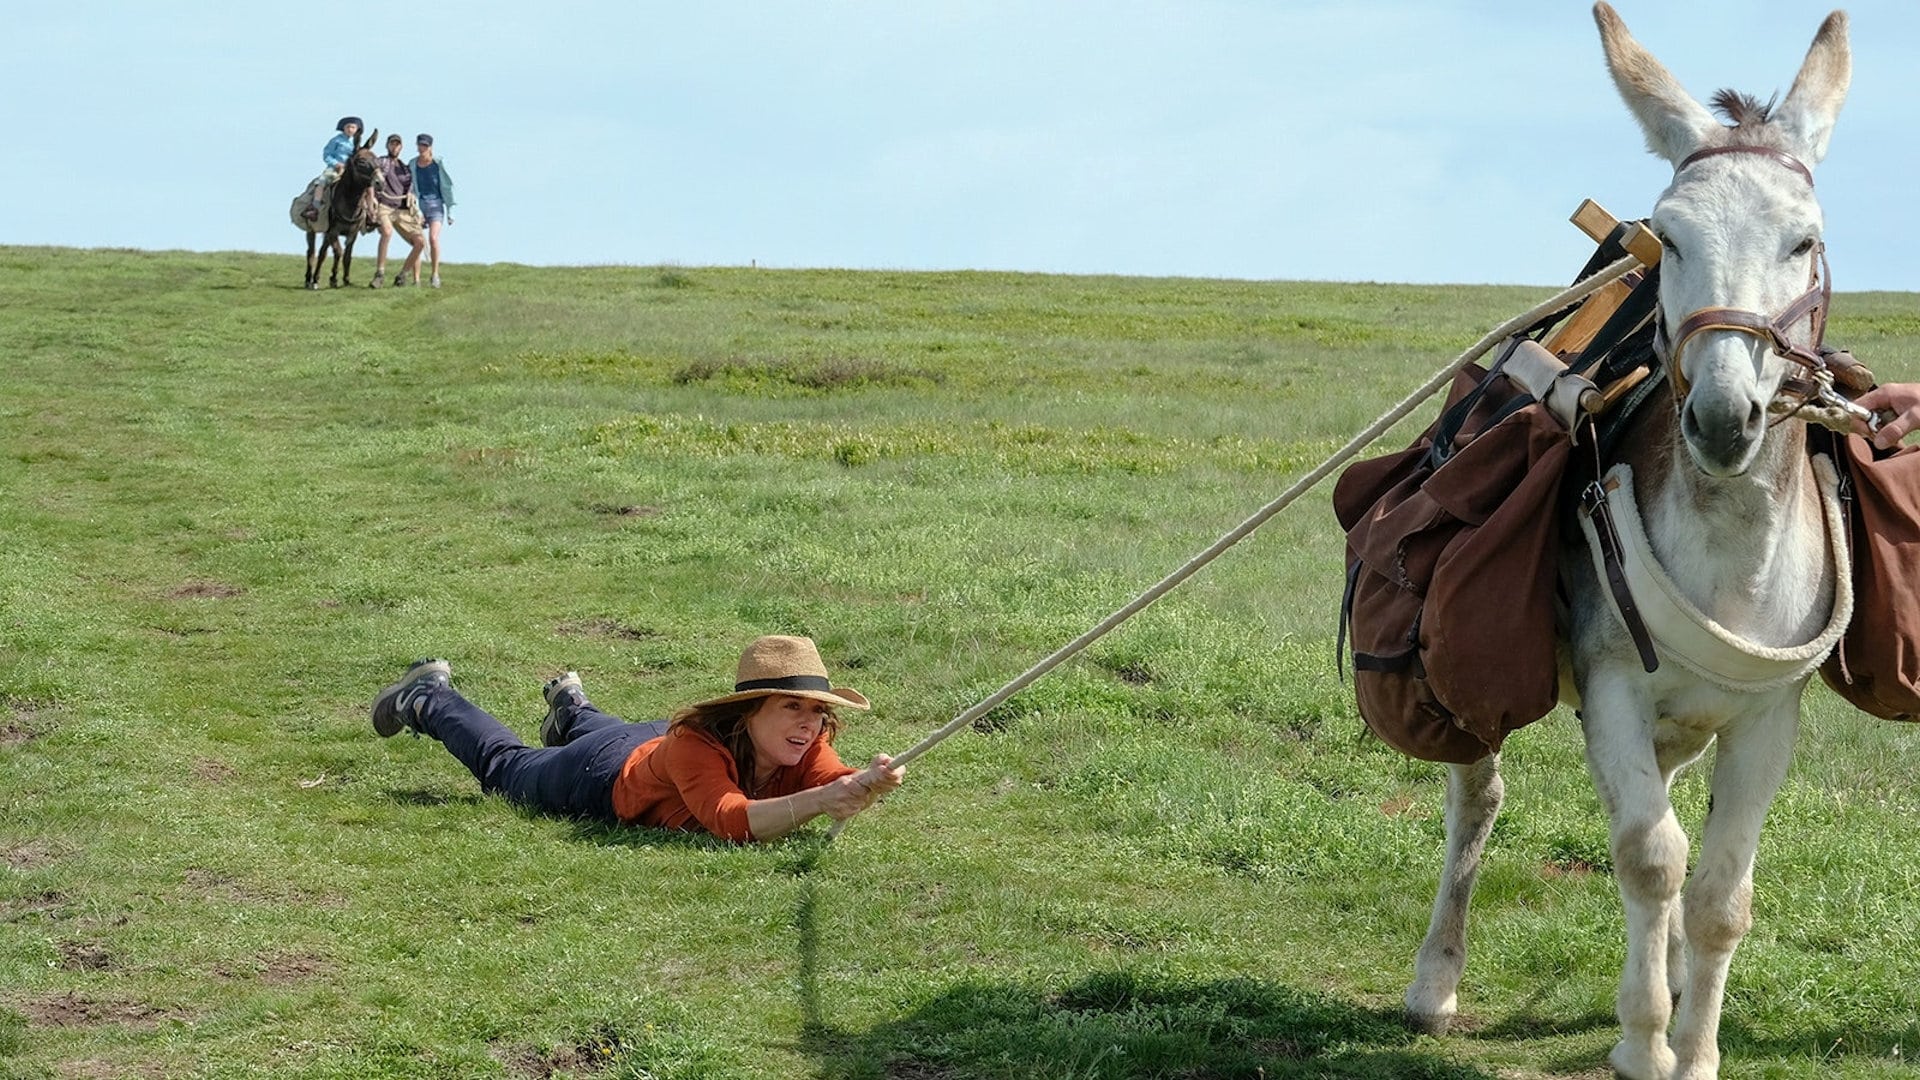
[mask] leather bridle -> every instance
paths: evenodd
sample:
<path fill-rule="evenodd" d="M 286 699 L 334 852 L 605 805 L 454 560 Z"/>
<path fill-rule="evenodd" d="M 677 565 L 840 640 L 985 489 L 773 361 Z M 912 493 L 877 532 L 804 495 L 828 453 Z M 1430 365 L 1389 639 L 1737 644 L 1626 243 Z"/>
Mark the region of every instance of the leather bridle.
<path fill-rule="evenodd" d="M 1690 390 L 1681 362 L 1685 347 L 1698 333 L 1725 330 L 1747 334 L 1765 341 L 1771 351 L 1800 365 L 1808 376 L 1787 379 L 1779 388 L 1793 412 L 1832 387 L 1834 370 L 1827 360 L 1834 353 L 1823 344 L 1832 291 L 1823 242 L 1816 242 L 1808 289 L 1774 317 L 1743 309 L 1724 307 L 1701 308 L 1686 315 L 1669 337 L 1664 316 L 1656 319 L 1654 349 L 1666 367 L 1678 407 Z M 1812 187 L 1812 173 L 1804 163 L 1782 151 L 1764 146 L 1730 145 L 1700 149 L 1680 162 L 1675 173 L 1706 157 L 1737 153 L 1764 156 L 1798 173 Z M 1789 340 L 1790 330 L 1803 319 L 1810 319 L 1810 345 L 1800 346 Z"/>

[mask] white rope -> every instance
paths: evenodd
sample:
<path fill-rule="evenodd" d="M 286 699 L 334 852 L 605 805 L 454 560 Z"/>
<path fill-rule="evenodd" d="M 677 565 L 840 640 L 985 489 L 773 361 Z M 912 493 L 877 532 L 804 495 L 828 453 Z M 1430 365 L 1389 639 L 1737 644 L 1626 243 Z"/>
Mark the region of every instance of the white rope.
<path fill-rule="evenodd" d="M 1564 290 L 1526 312 L 1499 325 L 1339 449 L 1331 457 L 1291 485 L 1285 492 L 1142 594 L 909 749 L 893 757 L 893 766 L 903 766 L 999 705 L 1184 582 L 1189 577 L 1228 550 L 1403 419 L 1422 402 L 1450 384 L 1457 373 L 1504 340 L 1550 314 L 1574 304 L 1643 265 L 1629 255 Z M 835 822 L 827 838 L 837 837 L 851 819 Z"/>

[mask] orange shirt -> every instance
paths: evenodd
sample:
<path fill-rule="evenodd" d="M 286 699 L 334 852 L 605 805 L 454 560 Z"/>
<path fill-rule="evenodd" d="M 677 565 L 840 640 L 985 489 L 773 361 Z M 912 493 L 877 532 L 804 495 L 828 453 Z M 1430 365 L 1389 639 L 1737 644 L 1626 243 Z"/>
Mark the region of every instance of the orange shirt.
<path fill-rule="evenodd" d="M 614 812 L 622 823 L 673 829 L 703 828 L 715 836 L 739 843 L 752 840 L 747 814 L 749 796 L 741 789 L 737 765 L 727 748 L 706 731 L 681 725 L 637 748 L 626 761 L 612 788 Z M 845 765 L 828 742 L 817 739 L 797 764 L 777 769 L 757 797 L 774 798 L 808 790 L 857 771 Z"/>

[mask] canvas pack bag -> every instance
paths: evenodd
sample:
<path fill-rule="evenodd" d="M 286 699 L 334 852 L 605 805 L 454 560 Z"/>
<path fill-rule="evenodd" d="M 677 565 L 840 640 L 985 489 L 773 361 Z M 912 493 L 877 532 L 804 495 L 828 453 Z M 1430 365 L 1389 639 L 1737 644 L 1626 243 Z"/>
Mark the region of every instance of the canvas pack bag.
<path fill-rule="evenodd" d="M 1341 651 L 1350 643 L 1358 708 L 1372 733 L 1410 757 L 1467 764 L 1497 750 L 1507 734 L 1547 714 L 1558 701 L 1553 600 L 1558 572 L 1559 492 L 1572 444 L 1567 428 L 1517 387 L 1475 365 L 1457 375 L 1441 418 L 1404 451 L 1350 465 L 1335 485 L 1333 509 L 1347 535 L 1348 577 L 1341 618 Z"/>
<path fill-rule="evenodd" d="M 1858 709 L 1884 719 L 1920 722 L 1920 446 L 1881 452 L 1860 436 L 1835 436 L 1829 451 L 1841 471 L 1843 499 L 1848 508 L 1855 598 L 1853 617 L 1841 640 L 1819 671 L 1826 684 Z"/>

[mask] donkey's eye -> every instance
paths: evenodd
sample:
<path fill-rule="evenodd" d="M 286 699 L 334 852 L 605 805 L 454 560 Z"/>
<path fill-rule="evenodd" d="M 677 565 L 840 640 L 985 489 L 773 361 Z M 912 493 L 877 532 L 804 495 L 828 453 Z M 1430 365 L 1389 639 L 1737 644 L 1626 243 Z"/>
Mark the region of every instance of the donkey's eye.
<path fill-rule="evenodd" d="M 1791 253 L 1792 257 L 1796 257 L 1804 255 L 1808 253 L 1814 248 L 1816 241 L 1813 237 L 1806 237 Z"/>
<path fill-rule="evenodd" d="M 1668 255 L 1676 259 L 1680 259 L 1680 253 L 1678 247 L 1670 237 L 1663 233 L 1655 233 L 1658 239 L 1664 252 Z"/>

